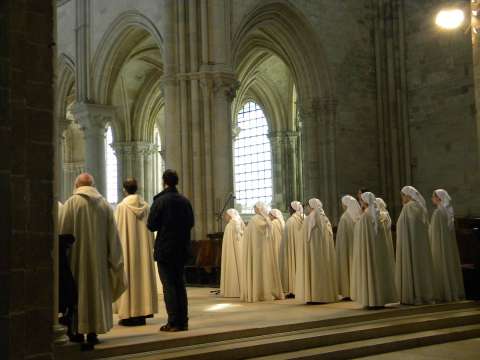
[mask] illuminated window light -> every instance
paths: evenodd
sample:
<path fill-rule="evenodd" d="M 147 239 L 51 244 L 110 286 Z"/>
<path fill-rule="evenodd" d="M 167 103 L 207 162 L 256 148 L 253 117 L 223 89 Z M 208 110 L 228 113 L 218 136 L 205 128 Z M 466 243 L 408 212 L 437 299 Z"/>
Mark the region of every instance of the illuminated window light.
<path fill-rule="evenodd" d="M 448 10 L 441 10 L 437 15 L 435 21 L 438 26 L 445 29 L 455 29 L 459 27 L 463 22 L 465 18 L 463 11 L 459 9 L 452 9 Z"/>

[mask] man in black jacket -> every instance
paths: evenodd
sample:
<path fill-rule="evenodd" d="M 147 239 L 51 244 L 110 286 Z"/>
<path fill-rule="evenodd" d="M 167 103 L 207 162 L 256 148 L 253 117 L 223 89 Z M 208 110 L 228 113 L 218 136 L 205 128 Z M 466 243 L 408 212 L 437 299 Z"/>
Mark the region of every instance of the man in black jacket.
<path fill-rule="evenodd" d="M 181 331 L 188 330 L 188 303 L 184 279 L 184 266 L 190 254 L 191 236 L 191 230 L 194 225 L 194 217 L 192 207 L 188 199 L 179 193 L 176 187 L 178 183 L 178 174 L 173 170 L 166 170 L 163 175 L 164 190 L 155 197 L 151 207 L 147 225 L 150 231 L 157 231 L 154 252 L 154 258 L 158 265 L 159 275 L 163 286 L 164 298 L 169 322 L 161 327 L 160 331 Z"/>

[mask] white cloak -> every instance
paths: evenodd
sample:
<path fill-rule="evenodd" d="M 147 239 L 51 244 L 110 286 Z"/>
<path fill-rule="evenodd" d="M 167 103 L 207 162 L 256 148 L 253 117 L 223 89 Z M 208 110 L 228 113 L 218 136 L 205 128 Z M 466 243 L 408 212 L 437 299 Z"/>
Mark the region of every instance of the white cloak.
<path fill-rule="evenodd" d="M 241 300 L 249 302 L 267 301 L 284 298 L 281 283 L 279 270 L 273 240 L 272 229 L 270 229 L 266 219 L 256 213 L 250 220 L 244 234 L 242 255 L 243 260 Z"/>
<path fill-rule="evenodd" d="M 396 257 L 395 280 L 401 304 L 424 304 L 433 303 L 435 299 L 434 286 L 434 274 L 432 258 L 428 234 L 428 223 L 424 218 L 424 211 L 420 204 L 415 201 L 409 201 L 403 207 L 397 223 L 396 234 L 397 238 L 396 247 Z"/>
<path fill-rule="evenodd" d="M 59 225 L 59 234 L 64 235 L 70 234 L 74 236 L 75 240 L 70 253 L 70 266 L 76 285 L 78 296 L 78 333 L 105 333 L 113 327 L 112 304 L 126 288 L 122 250 L 114 217 L 113 211 L 109 204 L 95 188 L 88 186 L 83 186 L 76 189 L 73 195 L 65 203 L 62 209 Z"/>
<path fill-rule="evenodd" d="M 148 229 L 146 223 L 149 212 L 149 206 L 139 195 L 135 194 L 126 196 L 117 206 L 115 210 L 115 218 L 117 225 L 124 255 L 125 269 L 128 281 L 128 287 L 116 303 L 116 308 L 120 319 L 127 319 L 133 317 L 152 315 L 158 312 L 158 297 L 156 283 L 156 276 L 153 255 L 153 244 L 154 240 L 153 235 Z"/>
<path fill-rule="evenodd" d="M 288 294 L 295 294 L 296 261 L 297 256 L 296 255 L 298 247 L 303 245 L 303 234 L 302 230 L 303 222 L 303 216 L 295 212 L 286 222 L 283 236 L 280 248 L 279 263 L 281 275 L 282 285 L 284 292 Z"/>
<path fill-rule="evenodd" d="M 381 222 L 378 225 L 378 231 L 375 235 L 373 220 L 371 213 L 364 212 L 355 227 L 353 258 L 351 277 L 352 286 L 351 293 L 351 298 L 355 301 L 363 306 L 368 306 L 373 307 L 380 306 L 384 306 L 385 304 L 398 302 L 398 298 L 395 286 L 394 277 L 394 259 L 388 248 L 386 233 Z"/>
<path fill-rule="evenodd" d="M 434 270 L 437 277 L 438 296 L 440 301 L 457 301 L 465 298 L 465 294 L 459 252 L 454 227 L 450 228 L 448 223 L 449 221 L 449 213 L 444 209 L 437 209 L 433 212 L 430 228 L 430 237 L 433 259 Z"/>
<path fill-rule="evenodd" d="M 221 272 L 220 285 L 220 295 L 227 297 L 240 297 L 242 277 L 241 275 L 242 265 L 241 246 L 242 248 L 242 233 L 238 231 L 237 224 L 234 220 L 230 220 L 225 228 L 222 244 Z M 240 226 L 244 227 L 243 221 Z"/>
<path fill-rule="evenodd" d="M 272 219 L 273 236 L 273 240 L 275 248 L 275 255 L 277 259 L 277 264 L 278 262 L 280 251 L 280 247 L 284 231 L 284 226 L 280 220 L 276 219 L 274 219 L 273 221 Z"/>
<path fill-rule="evenodd" d="M 317 211 L 312 211 L 305 220 L 303 226 L 302 246 L 300 246 L 301 254 L 297 262 L 295 292 L 295 298 L 301 302 L 334 302 L 338 300 L 338 293 L 336 261 L 336 255 L 334 245 L 332 228 L 329 219 Z M 315 216 L 315 225 L 311 231 L 310 239 L 308 239 L 308 217 Z"/>
<path fill-rule="evenodd" d="M 335 247 L 337 259 L 337 272 L 339 289 L 339 293 L 344 297 L 350 297 L 350 275 L 352 266 L 354 233 L 355 222 L 347 211 L 345 211 L 340 218 L 337 230 Z"/>
<path fill-rule="evenodd" d="M 385 235 L 385 239 L 387 247 L 388 257 L 389 261 L 385 263 L 385 266 L 388 266 L 388 270 L 386 270 L 395 274 L 395 256 L 391 226 L 392 222 L 388 211 L 380 211 L 379 221 L 379 231 L 384 231 Z"/>

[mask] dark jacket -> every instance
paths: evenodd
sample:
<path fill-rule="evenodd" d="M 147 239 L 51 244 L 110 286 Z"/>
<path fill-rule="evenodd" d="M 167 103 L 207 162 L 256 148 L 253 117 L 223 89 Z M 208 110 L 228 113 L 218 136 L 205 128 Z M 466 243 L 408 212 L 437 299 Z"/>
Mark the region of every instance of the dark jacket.
<path fill-rule="evenodd" d="M 188 259 L 190 254 L 191 238 L 191 230 L 194 225 L 194 219 L 193 210 L 189 200 L 178 192 L 176 188 L 169 187 L 154 197 L 153 203 L 151 207 L 147 225 L 150 231 L 157 231 L 154 250 L 154 260 L 167 263 L 185 263 Z"/>

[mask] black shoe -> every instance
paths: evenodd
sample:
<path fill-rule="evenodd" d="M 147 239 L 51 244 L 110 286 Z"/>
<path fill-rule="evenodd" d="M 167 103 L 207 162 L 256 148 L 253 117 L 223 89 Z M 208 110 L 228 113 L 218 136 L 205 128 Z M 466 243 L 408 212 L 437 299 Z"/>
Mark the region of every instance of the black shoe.
<path fill-rule="evenodd" d="M 170 324 L 166 324 L 160 327 L 160 331 L 165 332 L 172 332 L 187 331 L 188 329 L 188 325 L 180 326 L 175 326 Z"/>
<path fill-rule="evenodd" d="M 295 298 L 295 295 L 291 293 L 288 294 L 284 297 L 287 299 L 291 299 Z"/>
<path fill-rule="evenodd" d="M 70 342 L 79 343 L 83 343 L 85 340 L 84 334 L 68 334 L 68 335 Z"/>
<path fill-rule="evenodd" d="M 87 342 L 92 345 L 96 345 L 100 343 L 100 342 L 96 333 L 91 333 L 87 334 Z"/>

